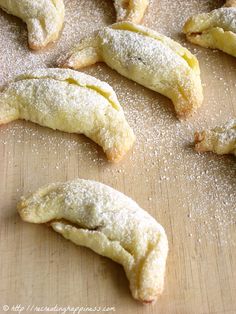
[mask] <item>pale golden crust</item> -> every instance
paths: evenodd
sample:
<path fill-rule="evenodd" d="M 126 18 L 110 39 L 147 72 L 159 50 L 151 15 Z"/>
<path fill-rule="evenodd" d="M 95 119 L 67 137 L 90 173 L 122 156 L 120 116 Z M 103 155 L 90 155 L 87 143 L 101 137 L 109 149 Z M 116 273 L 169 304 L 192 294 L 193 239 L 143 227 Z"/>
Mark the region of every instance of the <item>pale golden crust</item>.
<path fill-rule="evenodd" d="M 236 0 L 227 0 L 224 6 L 225 7 L 236 7 Z"/>
<path fill-rule="evenodd" d="M 189 18 L 183 27 L 183 31 L 186 35 L 187 39 L 191 42 L 206 48 L 218 49 L 223 51 L 235 57 L 236 57 L 236 8 L 235 1 L 228 1 L 224 7 L 214 10 L 209 13 L 204 13 L 195 15 Z"/>
<path fill-rule="evenodd" d="M 83 134 L 90 138 L 102 147 L 107 156 L 110 161 L 117 162 L 131 149 L 135 140 L 135 135 L 125 119 L 124 113 L 111 86 L 92 77 L 69 69 L 40 69 L 28 72 L 16 78 L 14 82 L 10 83 L 0 94 L 0 124 L 6 123 L 18 119 L 22 119 L 29 120 L 35 123 L 55 129 L 71 133 Z"/>
<path fill-rule="evenodd" d="M 114 4 L 117 14 L 117 22 L 126 21 L 132 22 L 135 23 L 140 23 L 142 20 L 149 3 L 149 0 L 114 0 Z"/>
<path fill-rule="evenodd" d="M 165 95 L 173 101 L 177 114 L 180 118 L 184 118 L 195 112 L 202 103 L 203 97 L 198 60 L 185 48 L 176 42 L 167 37 L 149 29 L 129 22 L 122 22 L 103 29 L 97 32 L 88 38 L 84 39 L 67 57 L 63 66 L 78 69 L 95 63 L 99 61 L 103 61 L 122 75 L 131 79 L 146 87 Z"/>
<path fill-rule="evenodd" d="M 99 254 L 108 257 L 122 265 L 130 282 L 130 288 L 134 298 L 144 303 L 149 303 L 154 302 L 163 290 L 166 260 L 168 251 L 168 242 L 164 229 L 148 213 L 143 210 L 132 200 L 123 194 L 103 184 L 93 181 L 78 179 L 70 182 L 51 184 L 40 189 L 29 197 L 21 200 L 18 205 L 18 210 L 21 217 L 24 221 L 35 223 L 47 223 L 56 231 L 76 244 L 88 247 Z"/>
<path fill-rule="evenodd" d="M 55 41 L 58 37 L 63 25 L 64 19 L 64 5 L 63 0 L 42 0 L 38 1 L 30 0 L 23 0 L 19 1 L 15 0 L 0 0 L 0 7 L 8 13 L 16 16 L 20 18 L 27 24 L 28 32 L 28 40 L 30 48 L 36 50 L 42 49 L 50 43 Z"/>
<path fill-rule="evenodd" d="M 211 151 L 221 155 L 224 154 L 234 154 L 236 157 L 236 120 L 230 120 L 227 124 L 222 127 L 217 127 L 213 129 L 205 131 L 195 133 L 195 147 L 196 151 L 201 152 Z"/>
<path fill-rule="evenodd" d="M 39 50 L 45 48 L 48 44 L 57 40 L 63 25 L 65 12 L 64 4 L 63 0 L 42 0 L 38 1 L 30 0 L 0 0 L 0 8 L 1 8 L 8 13 L 16 16 L 22 19 L 27 24 L 28 32 L 28 37 L 29 47 L 34 50 Z M 149 0 L 113 0 L 117 15 L 117 21 L 130 21 L 136 23 L 140 23 L 149 4 Z"/>

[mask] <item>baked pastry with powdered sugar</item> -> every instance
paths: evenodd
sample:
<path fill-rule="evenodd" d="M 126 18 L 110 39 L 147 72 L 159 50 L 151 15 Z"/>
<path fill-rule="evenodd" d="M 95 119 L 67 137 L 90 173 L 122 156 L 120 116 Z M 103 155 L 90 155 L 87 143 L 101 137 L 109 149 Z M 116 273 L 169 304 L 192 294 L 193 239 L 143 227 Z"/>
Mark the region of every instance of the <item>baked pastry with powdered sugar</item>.
<path fill-rule="evenodd" d="M 18 210 L 21 217 L 24 221 L 35 223 L 46 223 L 63 236 L 78 245 L 82 245 L 91 249 L 97 253 L 110 258 L 123 266 L 130 283 L 130 288 L 134 298 L 144 303 L 149 303 L 154 302 L 163 290 L 166 261 L 168 250 L 168 241 L 163 227 L 152 217 L 130 198 L 108 186 L 98 182 L 86 180 L 77 179 L 71 182 L 50 184 L 41 188 L 29 197 L 22 199 L 18 206 Z"/>
<path fill-rule="evenodd" d="M 66 61 L 59 61 L 62 66 L 77 69 L 94 64 L 99 61 L 104 62 L 109 66 L 124 76 L 150 89 L 160 93 L 166 96 L 172 100 L 177 114 L 180 118 L 184 118 L 192 114 L 202 103 L 203 97 L 198 60 L 185 48 L 175 41 L 148 28 L 127 22 L 121 22 L 108 27 L 103 28 L 87 38 L 83 39 L 80 43 L 67 57 Z"/>
<path fill-rule="evenodd" d="M 129 21 L 135 23 L 140 23 L 148 6 L 149 2 L 149 0 L 114 0 L 114 5 L 116 10 L 117 18 L 117 22 L 125 21 Z"/>
<path fill-rule="evenodd" d="M 221 127 L 217 127 L 210 130 L 195 133 L 195 148 L 198 152 L 211 151 L 218 154 L 222 155 L 223 154 L 234 154 L 236 157 L 236 119 L 232 119 L 223 126 Z"/>
<path fill-rule="evenodd" d="M 63 0 L 12 0 L 0 0 L 0 8 L 10 14 L 18 17 L 24 21 L 27 25 L 29 47 L 34 50 L 38 50 L 44 48 L 50 43 L 56 41 L 63 26 L 65 11 Z M 131 21 L 137 23 L 141 22 L 142 19 L 149 3 L 149 0 L 114 0 L 114 4 L 117 16 L 117 21 Z"/>
<path fill-rule="evenodd" d="M 122 108 L 112 87 L 106 83 L 86 74 L 67 69 L 40 69 L 29 71 L 19 76 L 11 83 L 0 92 L 0 124 L 7 123 L 19 119 L 29 120 L 40 125 L 70 133 L 84 134 L 102 147 L 109 160 L 116 162 L 123 158 L 133 145 L 135 140 L 135 136 L 126 119 Z"/>
<path fill-rule="evenodd" d="M 28 31 L 28 40 L 30 48 L 36 50 L 42 49 L 50 43 L 55 41 L 58 37 L 63 25 L 64 19 L 64 5 L 63 0 L 37 0 L 39 1 L 31 0 L 0 0 L 0 8 L 1 8 L 8 13 L 18 17 L 24 21 L 27 25 Z"/>
<path fill-rule="evenodd" d="M 208 13 L 197 14 L 192 17 L 186 22 L 184 26 L 183 31 L 186 35 L 188 40 L 193 43 L 199 45 L 203 47 L 221 50 L 235 57 L 236 57 L 236 0 L 230 0 L 226 2 L 224 7 L 214 10 Z"/>

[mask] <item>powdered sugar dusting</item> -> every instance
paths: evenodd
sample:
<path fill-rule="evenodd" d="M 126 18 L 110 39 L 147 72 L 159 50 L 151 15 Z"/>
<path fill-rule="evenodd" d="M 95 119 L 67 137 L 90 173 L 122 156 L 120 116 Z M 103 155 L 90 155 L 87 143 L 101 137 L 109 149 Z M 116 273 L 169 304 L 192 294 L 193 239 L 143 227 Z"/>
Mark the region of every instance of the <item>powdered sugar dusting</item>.
<path fill-rule="evenodd" d="M 211 26 L 214 27 L 220 27 L 224 29 L 225 31 L 229 31 L 236 32 L 236 8 L 232 7 L 230 8 L 221 8 L 211 11 L 208 16 L 211 20 Z"/>
<path fill-rule="evenodd" d="M 0 5 L 2 9 L 11 14 L 20 18 L 27 24 L 28 32 L 29 44 L 31 48 L 35 49 L 39 49 L 44 47 L 50 42 L 57 39 L 59 33 L 62 27 L 64 19 L 64 5 L 63 0 L 58 0 L 50 1 L 52 0 L 35 1 L 21 0 L 20 3 L 8 1 L 3 1 Z"/>
<path fill-rule="evenodd" d="M 152 1 L 144 19 L 144 25 L 179 41 L 196 54 L 200 62 L 205 98 L 202 108 L 189 120 L 181 123 L 176 120 L 171 102 L 164 97 L 122 77 L 104 65 L 97 65 L 84 71 L 112 85 L 125 112 L 126 118 L 136 134 L 137 140 L 133 152 L 121 163 L 111 166 L 96 145 L 85 138 L 54 131 L 21 121 L 0 127 L 0 150 L 5 161 L 3 165 L 4 169 L 31 169 L 24 181 L 24 186 L 17 186 L 17 196 L 21 196 L 23 188 L 32 191 L 40 185 L 35 179 L 36 172 L 41 183 L 63 180 L 77 176 L 102 181 L 116 188 L 121 182 L 124 186 L 124 192 L 134 198 L 139 204 L 143 204 L 157 218 L 173 217 L 179 214 L 185 223 L 182 231 L 194 241 L 200 239 L 199 245 L 205 241 L 219 242 L 223 245 L 234 245 L 235 240 L 229 230 L 236 224 L 236 197 L 235 193 L 236 183 L 236 169 L 234 156 L 219 156 L 209 153 L 198 154 L 193 149 L 193 138 L 194 132 L 224 124 L 230 118 L 236 116 L 234 101 L 236 81 L 235 60 L 217 51 L 207 50 L 187 43 L 181 31 L 185 21 L 194 14 L 207 12 L 222 5 L 224 1 L 214 1 L 202 0 L 182 1 L 163 0 Z M 25 25 L 17 19 L 9 16 L 5 13 L 0 12 L 0 42 L 5 44 L 0 46 L 1 63 L 0 86 L 5 84 L 23 71 L 30 69 L 54 66 L 59 56 L 68 52 L 81 38 L 106 25 L 113 23 L 116 19 L 114 8 L 108 0 L 97 1 L 91 0 L 69 0 L 64 2 L 66 10 L 65 25 L 60 40 L 43 52 L 33 53 L 27 49 L 27 31 Z M 166 230 L 170 233 L 173 227 L 173 235 L 178 230 L 176 226 L 171 226 L 166 222 Z M 151 192 L 143 194 L 142 186 Z M 136 181 L 135 195 L 131 188 Z M 62 176 L 62 172 L 67 173 L 66 177 Z"/>
<path fill-rule="evenodd" d="M 198 132 L 195 134 L 196 150 L 201 152 L 206 151 L 211 151 L 216 153 L 220 155 L 225 154 L 234 154 L 236 157 L 236 127 L 235 120 L 231 120 L 226 123 L 226 125 L 218 127 L 208 130 L 204 130 L 204 131 L 200 133 Z"/>

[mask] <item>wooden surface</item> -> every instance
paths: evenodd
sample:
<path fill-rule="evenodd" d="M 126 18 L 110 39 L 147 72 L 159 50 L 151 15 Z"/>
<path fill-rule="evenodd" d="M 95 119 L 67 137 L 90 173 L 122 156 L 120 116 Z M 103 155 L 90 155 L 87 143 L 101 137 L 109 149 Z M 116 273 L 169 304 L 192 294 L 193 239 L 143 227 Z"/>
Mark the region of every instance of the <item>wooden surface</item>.
<path fill-rule="evenodd" d="M 26 122 L 19 121 L 0 127 L 0 216 L 1 252 L 0 313 L 4 313 L 2 305 L 10 306 L 9 312 L 13 312 L 12 305 L 31 306 L 102 306 L 115 307 L 116 313 L 150 313 L 175 314 L 236 313 L 236 198 L 235 194 L 236 180 L 235 158 L 228 156 L 219 156 L 209 153 L 200 155 L 194 152 L 192 145 L 194 131 L 223 123 L 232 117 L 236 117 L 236 76 L 235 59 L 223 53 L 204 49 L 188 44 L 180 33 L 182 25 L 188 16 L 197 12 L 208 11 L 223 4 L 223 1 L 193 0 L 178 1 L 164 0 L 153 0 L 143 23 L 180 41 L 195 53 L 200 61 L 205 100 L 201 109 L 190 120 L 181 123 L 176 119 L 170 100 L 122 77 L 104 65 L 94 66 L 84 71 L 112 84 L 124 108 L 128 120 L 138 137 L 134 150 L 119 165 L 108 164 L 101 149 L 85 137 L 57 132 Z M 143 306 L 132 299 L 129 291 L 128 282 L 121 266 L 84 248 L 75 246 L 45 226 L 22 223 L 16 211 L 16 204 L 22 194 L 26 194 L 49 182 L 64 181 L 76 177 L 98 180 L 118 189 L 134 199 L 163 225 L 168 235 L 170 250 L 168 258 L 164 294 L 154 306 Z M 28 68 L 54 66 L 58 57 L 65 52 L 87 33 L 116 21 L 112 1 L 104 0 L 67 0 L 66 5 L 66 20 L 64 30 L 59 42 L 42 53 L 30 53 L 27 47 L 27 33 L 24 23 L 0 11 L 0 85 L 4 84 L 18 73 Z M 20 313 L 29 313 L 26 309 Z"/>

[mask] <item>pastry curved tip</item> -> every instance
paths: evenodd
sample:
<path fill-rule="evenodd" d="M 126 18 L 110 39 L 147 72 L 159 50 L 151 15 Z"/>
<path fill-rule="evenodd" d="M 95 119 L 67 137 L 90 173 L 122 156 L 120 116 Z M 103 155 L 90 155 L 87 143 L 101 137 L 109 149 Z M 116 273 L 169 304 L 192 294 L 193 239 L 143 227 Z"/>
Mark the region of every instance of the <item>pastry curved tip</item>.
<path fill-rule="evenodd" d="M 38 51 L 42 49 L 43 47 L 44 49 L 44 46 L 38 45 L 28 42 L 28 45 L 30 49 L 34 51 Z"/>
<path fill-rule="evenodd" d="M 204 99 L 203 92 L 200 75 L 200 70 L 198 66 L 198 63 L 196 63 L 196 70 L 198 70 L 194 72 L 189 76 L 189 80 L 187 81 L 188 87 L 184 89 L 180 86 L 179 87 L 179 94 L 177 98 L 172 99 L 177 116 L 180 121 L 182 121 L 186 120 L 194 115 L 202 105 Z"/>
<path fill-rule="evenodd" d="M 106 152 L 106 155 L 109 162 L 113 163 L 117 163 L 122 160 L 123 156 L 124 158 L 125 153 L 116 154 L 118 153 L 114 150 L 109 150 L 111 151 Z"/>
<path fill-rule="evenodd" d="M 166 268 L 166 262 L 169 248 L 168 247 L 168 241 L 167 236 L 163 228 L 161 226 L 159 237 L 159 239 L 147 255 L 140 271 L 139 279 L 140 281 L 138 286 L 139 286 L 138 290 L 134 290 L 133 297 L 135 298 L 144 304 L 154 304 L 162 294 L 164 289 L 165 276 Z M 132 292 L 132 286 L 131 289 Z"/>
<path fill-rule="evenodd" d="M 19 214 L 23 221 L 33 223 L 46 223 L 51 220 L 57 217 L 57 209 L 48 210 L 45 206 L 45 198 L 50 191 L 55 189 L 58 183 L 54 183 L 56 184 L 53 184 L 41 187 L 36 193 L 32 193 L 27 196 L 22 196 L 18 203 L 16 207 Z"/>
<path fill-rule="evenodd" d="M 28 45 L 31 50 L 35 51 L 39 51 L 44 49 L 51 44 L 54 44 L 55 42 L 56 41 L 49 42 L 45 44 L 38 44 L 28 41 Z"/>
<path fill-rule="evenodd" d="M 58 66 L 62 68 L 68 68 L 77 70 L 94 64 L 100 61 L 101 61 L 97 54 L 85 55 L 83 55 L 83 51 L 82 50 L 82 55 L 79 55 L 79 57 L 77 52 L 72 53 L 65 58 L 63 59 L 59 59 L 58 62 Z"/>
<path fill-rule="evenodd" d="M 16 207 L 19 214 L 22 220 L 26 222 L 36 223 L 35 218 L 35 216 L 30 209 L 29 202 L 30 196 L 29 198 L 21 197 L 20 201 L 18 202 Z"/>
<path fill-rule="evenodd" d="M 194 106 L 190 104 L 185 108 L 181 110 L 175 112 L 177 112 L 177 117 L 180 121 L 184 121 L 190 118 L 196 113 L 198 108 L 202 105 L 202 100 L 199 100 L 197 107 L 195 104 Z"/>
<path fill-rule="evenodd" d="M 25 199 L 23 196 L 17 204 L 17 210 L 20 214 L 22 211 L 27 205 L 25 201 Z"/>
<path fill-rule="evenodd" d="M 194 32 L 194 30 L 196 26 L 196 21 L 195 23 L 196 15 L 189 17 L 185 23 L 184 24 L 183 29 L 182 27 L 182 32 L 187 35 L 189 35 Z"/>
<path fill-rule="evenodd" d="M 43 49 L 47 47 L 46 46 L 50 43 L 38 43 L 34 41 L 30 40 L 30 36 L 28 39 L 28 45 L 30 49 L 34 51 L 38 51 Z"/>
<path fill-rule="evenodd" d="M 189 18 L 185 23 L 182 29 L 182 32 L 187 35 L 189 31 L 191 20 L 190 22 L 191 18 Z"/>
<path fill-rule="evenodd" d="M 60 36 L 61 30 L 56 33 L 52 34 L 48 34 L 44 39 L 40 41 L 41 40 L 34 40 L 34 38 L 31 38 L 31 34 L 29 31 L 28 40 L 28 45 L 30 49 L 34 51 L 39 51 L 48 48 L 52 46 L 56 43 Z"/>
<path fill-rule="evenodd" d="M 141 23 L 144 17 L 146 11 L 149 4 L 149 0 L 138 0 L 134 1 L 120 0 L 116 0 L 115 2 L 115 6 L 117 14 L 116 22 L 117 21 L 118 22 L 129 21 L 137 24 Z"/>
<path fill-rule="evenodd" d="M 193 16 L 188 18 L 188 19 L 185 23 L 182 29 L 182 32 L 186 35 L 187 39 L 188 39 L 194 36 L 202 34 L 200 33 L 202 32 L 198 30 L 198 25 L 196 24 L 196 20 L 198 16 L 199 15 L 195 15 Z"/>
<path fill-rule="evenodd" d="M 144 305 L 152 305 L 156 304 L 158 300 L 161 296 L 163 292 L 164 288 L 164 284 L 155 294 L 150 294 L 150 296 L 143 297 L 139 297 L 136 299 Z"/>
<path fill-rule="evenodd" d="M 107 157 L 108 161 L 115 164 L 121 161 L 129 151 L 131 151 L 135 141 L 135 138 L 134 138 L 129 148 L 119 151 L 117 149 L 113 148 L 105 152 Z"/>
<path fill-rule="evenodd" d="M 23 221 L 32 222 L 29 216 L 30 215 L 30 211 L 27 210 L 27 205 L 28 207 L 27 201 L 25 197 L 22 197 L 19 202 L 18 202 L 16 207 L 19 214 Z"/>
<path fill-rule="evenodd" d="M 92 65 L 98 62 L 99 62 L 103 61 L 100 52 L 100 44 L 97 32 L 92 33 L 92 34 L 85 38 L 80 41 L 79 45 L 66 55 L 65 58 L 58 61 L 60 67 L 78 69 Z"/>
<path fill-rule="evenodd" d="M 36 51 L 42 50 L 54 44 L 59 39 L 63 24 L 60 25 L 60 27 L 58 27 L 57 31 L 49 33 L 45 33 L 43 37 L 44 38 L 38 38 L 34 36 L 36 30 L 35 29 L 35 25 L 30 21 L 27 22 L 28 34 L 28 45 L 31 50 Z"/>
<path fill-rule="evenodd" d="M 198 152 L 203 152 L 206 150 L 202 147 L 202 143 L 205 139 L 206 135 L 205 131 L 201 131 L 203 132 L 195 132 L 194 135 L 195 150 Z"/>

